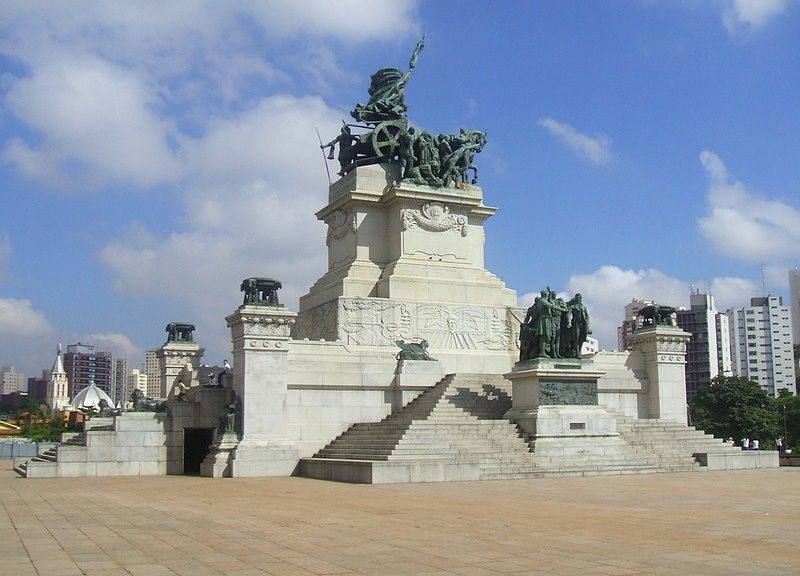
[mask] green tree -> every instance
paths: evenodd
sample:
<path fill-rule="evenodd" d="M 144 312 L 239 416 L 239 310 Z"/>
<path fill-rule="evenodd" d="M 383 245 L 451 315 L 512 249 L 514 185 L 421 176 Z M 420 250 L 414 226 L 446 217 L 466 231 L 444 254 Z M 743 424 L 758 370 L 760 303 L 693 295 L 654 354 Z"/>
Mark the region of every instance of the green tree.
<path fill-rule="evenodd" d="M 789 394 L 785 394 L 780 396 L 773 402 L 773 406 L 779 421 L 779 435 L 784 437 L 785 443 L 785 447 L 792 448 L 794 452 L 800 450 L 800 397 Z"/>
<path fill-rule="evenodd" d="M 763 445 L 772 445 L 782 427 L 772 400 L 759 385 L 743 377 L 736 376 L 732 377 L 718 376 L 711 380 L 709 385 L 700 390 L 690 405 L 693 424 L 697 427 L 722 438 L 732 437 L 737 440 L 743 437 L 760 440 Z"/>

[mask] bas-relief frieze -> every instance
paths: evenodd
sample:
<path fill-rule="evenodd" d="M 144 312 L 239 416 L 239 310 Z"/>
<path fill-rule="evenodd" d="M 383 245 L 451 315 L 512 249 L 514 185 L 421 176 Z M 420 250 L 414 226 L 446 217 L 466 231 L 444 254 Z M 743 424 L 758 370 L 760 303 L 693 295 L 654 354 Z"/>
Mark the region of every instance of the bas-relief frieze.
<path fill-rule="evenodd" d="M 514 332 L 505 310 L 478 307 L 407 303 L 366 299 L 340 299 L 340 337 L 345 343 L 357 345 L 378 345 L 393 346 L 397 339 L 425 338 L 430 344 L 431 349 L 476 350 L 509 350 L 516 346 Z"/>
<path fill-rule="evenodd" d="M 296 323 L 293 328 L 292 333 L 292 338 L 297 339 L 308 338 L 314 340 L 324 339 L 332 342 L 338 338 L 337 331 L 337 302 L 329 302 L 306 311 L 298 315 Z"/>
<path fill-rule="evenodd" d="M 466 216 L 452 214 L 447 206 L 438 202 L 428 202 L 418 209 L 403 209 L 400 214 L 402 227 L 404 231 L 412 228 L 417 227 L 430 232 L 446 232 L 452 230 L 459 233 L 462 237 L 466 237 L 468 233 L 468 221 Z"/>

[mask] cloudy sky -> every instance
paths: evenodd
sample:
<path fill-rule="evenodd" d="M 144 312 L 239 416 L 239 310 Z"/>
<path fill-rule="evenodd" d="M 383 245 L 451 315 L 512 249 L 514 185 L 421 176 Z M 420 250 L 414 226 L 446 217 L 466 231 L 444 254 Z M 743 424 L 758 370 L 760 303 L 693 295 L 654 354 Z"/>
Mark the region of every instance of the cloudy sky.
<path fill-rule="evenodd" d="M 452 132 L 463 126 L 488 131 L 489 144 L 477 160 L 486 203 L 500 209 L 487 224 L 487 267 L 518 292 L 523 306 L 545 284 L 567 293 L 584 292 L 602 346 L 613 349 L 624 304 L 635 297 L 687 305 L 690 284 L 713 292 L 721 308 L 741 306 L 762 292 L 762 272 L 768 293 L 786 295 L 786 269 L 800 265 L 800 3 L 787 0 L 627 0 L 506 2 L 417 1 L 60 1 L 5 0 L 0 8 L 0 365 L 13 364 L 31 376 L 51 365 L 56 343 L 91 342 L 140 362 L 143 351 L 161 344 L 167 321 L 193 321 L 209 362 L 217 363 L 230 354 L 224 317 L 240 304 L 239 281 L 246 276 L 272 276 L 283 280 L 282 300 L 291 308 L 326 267 L 325 228 L 312 214 L 325 204 L 327 180 L 315 128 L 328 140 L 356 101 L 365 101 L 369 75 L 380 66 L 405 67 L 418 37 L 425 32 L 427 43 L 406 93 L 412 123 L 433 132 Z"/>

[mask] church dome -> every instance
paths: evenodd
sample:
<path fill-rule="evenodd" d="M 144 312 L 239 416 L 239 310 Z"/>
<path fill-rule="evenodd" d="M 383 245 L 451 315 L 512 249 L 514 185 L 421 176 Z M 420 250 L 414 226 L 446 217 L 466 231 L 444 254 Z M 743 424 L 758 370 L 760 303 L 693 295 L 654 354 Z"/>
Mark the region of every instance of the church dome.
<path fill-rule="evenodd" d="M 99 409 L 101 400 L 105 400 L 109 407 L 114 407 L 114 402 L 108 394 L 97 386 L 92 379 L 90 385 L 78 392 L 69 404 L 74 410 L 83 409 Z"/>

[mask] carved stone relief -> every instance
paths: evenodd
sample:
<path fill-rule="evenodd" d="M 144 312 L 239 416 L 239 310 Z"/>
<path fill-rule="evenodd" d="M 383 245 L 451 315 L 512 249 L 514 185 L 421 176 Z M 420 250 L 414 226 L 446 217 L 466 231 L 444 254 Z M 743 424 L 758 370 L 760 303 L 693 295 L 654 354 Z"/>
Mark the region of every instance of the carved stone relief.
<path fill-rule="evenodd" d="M 505 309 L 406 303 L 373 299 L 340 299 L 340 337 L 346 344 L 392 346 L 399 339 L 427 339 L 432 349 L 478 350 L 509 350 L 516 346 L 514 331 Z"/>
<path fill-rule="evenodd" d="M 427 202 L 419 209 L 405 209 L 401 210 L 401 222 L 403 230 L 407 230 L 411 228 L 417 227 L 430 232 L 445 232 L 452 230 L 459 233 L 462 237 L 466 237 L 468 233 L 468 221 L 466 216 L 452 214 L 447 206 L 438 202 Z"/>
<path fill-rule="evenodd" d="M 292 330 L 292 338 L 297 339 L 301 339 L 308 338 L 312 340 L 324 339 L 332 342 L 338 338 L 337 331 L 337 302 L 329 302 L 298 314 L 296 323 Z"/>
<path fill-rule="evenodd" d="M 330 246 L 331 242 L 335 239 L 337 240 L 343 238 L 349 232 L 356 233 L 357 229 L 356 222 L 356 216 L 355 212 L 345 211 L 340 209 L 334 211 L 327 222 L 328 228 L 326 239 L 326 245 Z"/>

